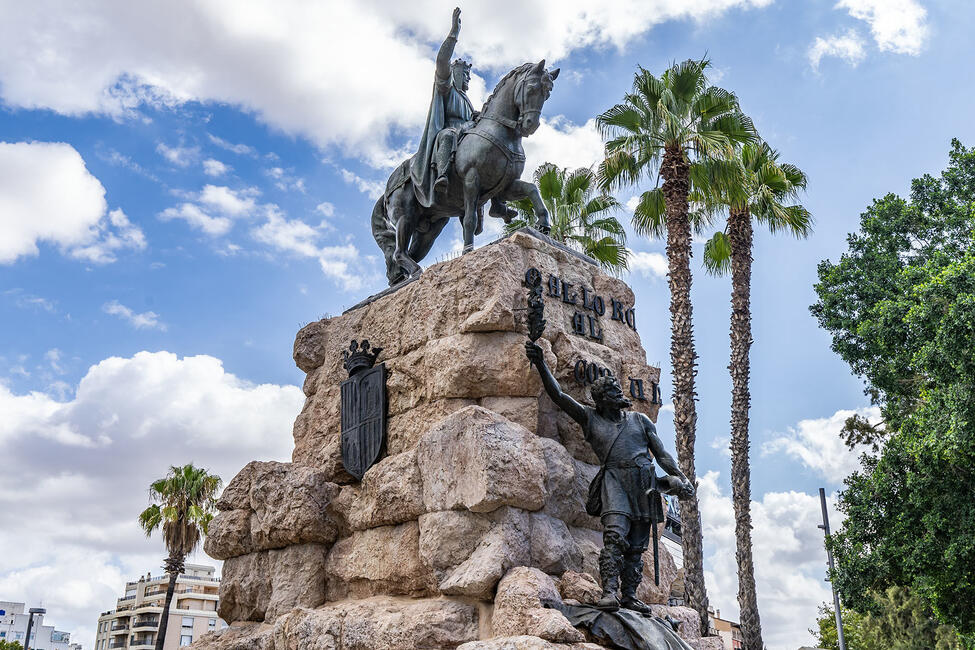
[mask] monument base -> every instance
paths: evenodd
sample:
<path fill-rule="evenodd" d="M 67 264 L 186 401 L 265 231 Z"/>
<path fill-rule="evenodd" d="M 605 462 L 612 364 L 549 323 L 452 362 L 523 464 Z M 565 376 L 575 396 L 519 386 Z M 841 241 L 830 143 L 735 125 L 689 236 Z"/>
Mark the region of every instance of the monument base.
<path fill-rule="evenodd" d="M 308 324 L 295 337 L 294 359 L 305 373 L 306 402 L 295 423 L 293 463 L 251 462 L 226 486 L 204 547 L 208 555 L 224 561 L 218 614 L 232 626 L 200 638 L 192 647 L 207 650 L 345 650 L 373 648 L 461 648 L 471 650 L 599 647 L 558 610 L 565 603 L 592 603 L 599 598 L 598 559 L 602 543 L 600 520 L 585 513 L 589 484 L 599 467 L 577 424 L 555 408 L 525 357 L 526 271 L 536 269 L 545 280 L 545 334 L 538 342 L 557 379 L 576 400 L 590 403 L 586 385 L 606 371 L 618 377 L 636 409 L 657 420 L 659 369 L 648 365 L 639 337 L 632 290 L 582 257 L 523 231 L 463 256 L 431 267 L 418 279 L 336 317 Z M 381 347 L 386 380 L 385 407 L 381 441 L 369 440 L 381 454 L 358 481 L 346 471 L 342 456 L 343 352 L 353 339 Z M 660 585 L 654 584 L 652 556 L 648 552 L 638 598 L 653 605 L 654 613 L 681 621 L 678 632 L 693 649 L 720 648 L 720 639 L 700 639 L 694 610 L 666 605 L 679 570 L 664 546 L 660 547 Z M 642 316 L 642 322 L 661 329 L 664 320 Z"/>

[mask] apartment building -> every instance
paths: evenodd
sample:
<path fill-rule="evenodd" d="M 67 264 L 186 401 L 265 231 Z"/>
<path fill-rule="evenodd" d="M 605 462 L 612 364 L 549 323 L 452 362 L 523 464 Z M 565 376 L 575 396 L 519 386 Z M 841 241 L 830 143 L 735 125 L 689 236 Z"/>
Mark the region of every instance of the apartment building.
<path fill-rule="evenodd" d="M 26 646 L 26 634 L 30 615 L 24 602 L 0 601 L 0 640 L 11 642 L 19 642 L 22 646 Z M 54 626 L 44 624 L 44 614 L 39 613 L 34 615 L 29 646 L 31 650 L 81 650 L 80 644 L 71 644 L 70 639 L 70 633 L 56 630 Z"/>
<path fill-rule="evenodd" d="M 136 581 L 127 582 L 123 596 L 118 599 L 116 608 L 99 615 L 94 650 L 149 650 L 154 647 L 169 581 L 169 575 L 152 576 L 147 574 Z M 164 650 L 173 650 L 188 645 L 208 632 L 228 626 L 216 614 L 218 599 L 219 581 L 212 566 L 186 564 L 184 573 L 178 576 L 168 620 Z"/>

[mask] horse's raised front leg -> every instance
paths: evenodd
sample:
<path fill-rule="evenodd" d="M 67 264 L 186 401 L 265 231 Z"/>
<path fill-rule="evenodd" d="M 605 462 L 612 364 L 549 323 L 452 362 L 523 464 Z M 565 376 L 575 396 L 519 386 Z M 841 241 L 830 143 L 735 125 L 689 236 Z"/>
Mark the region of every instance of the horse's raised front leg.
<path fill-rule="evenodd" d="M 476 169 L 470 169 L 464 177 L 464 195 L 465 211 L 462 221 L 464 246 L 462 251 L 466 253 L 474 249 L 474 238 L 478 223 L 478 203 L 480 191 L 480 187 L 479 176 Z"/>
<path fill-rule="evenodd" d="M 548 211 L 541 197 L 537 186 L 533 183 L 521 180 L 516 180 L 512 182 L 503 198 L 508 201 L 516 201 L 527 197 L 531 201 L 536 218 L 536 229 L 545 234 L 550 233 L 550 228 Z"/>

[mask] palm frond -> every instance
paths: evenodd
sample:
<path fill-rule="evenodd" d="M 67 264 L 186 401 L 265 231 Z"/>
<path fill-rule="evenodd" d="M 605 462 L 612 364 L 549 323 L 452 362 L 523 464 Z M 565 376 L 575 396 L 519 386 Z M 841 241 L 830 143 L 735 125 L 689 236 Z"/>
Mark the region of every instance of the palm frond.
<path fill-rule="evenodd" d="M 710 275 L 719 276 L 723 275 L 730 271 L 731 265 L 731 248 L 729 240 L 725 232 L 718 231 L 705 244 L 703 259 L 704 267 Z"/>

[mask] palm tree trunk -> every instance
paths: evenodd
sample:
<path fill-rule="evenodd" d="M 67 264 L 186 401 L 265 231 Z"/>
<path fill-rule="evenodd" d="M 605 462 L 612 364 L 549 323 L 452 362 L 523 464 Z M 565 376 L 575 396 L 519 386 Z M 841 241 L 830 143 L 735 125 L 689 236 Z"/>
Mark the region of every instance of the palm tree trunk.
<path fill-rule="evenodd" d="M 750 290 L 753 233 L 750 212 L 745 209 L 731 209 L 728 221 L 728 233 L 731 252 L 732 294 L 732 310 L 730 330 L 730 361 L 729 368 L 732 380 L 731 437 L 732 466 L 731 471 L 733 503 L 735 513 L 740 615 L 740 622 L 744 643 L 743 650 L 763 650 L 763 645 L 755 582 L 752 552 L 750 506 L 749 425 L 750 392 L 749 388 L 751 335 Z"/>
<path fill-rule="evenodd" d="M 671 345 L 671 358 L 673 379 L 674 423 L 678 461 L 681 470 L 692 483 L 696 485 L 696 477 L 694 453 L 696 433 L 695 380 L 696 355 L 693 338 L 691 292 L 692 277 L 690 268 L 691 248 L 691 228 L 688 211 L 689 177 L 690 166 L 682 150 L 677 147 L 668 146 L 665 150 L 661 170 L 664 181 L 662 188 L 665 200 L 667 236 L 668 278 L 671 297 L 670 308 L 672 322 Z M 704 581 L 702 528 L 697 498 L 695 494 L 680 501 L 685 579 L 685 594 L 688 605 L 694 608 L 700 617 L 702 634 L 708 634 L 708 600 Z"/>
<path fill-rule="evenodd" d="M 168 624 L 169 614 L 178 576 L 184 571 L 184 558 L 172 555 L 166 560 L 165 567 L 170 577 L 165 599 L 164 608 L 160 620 L 155 642 L 155 650 L 162 650 L 164 645 Z"/>

